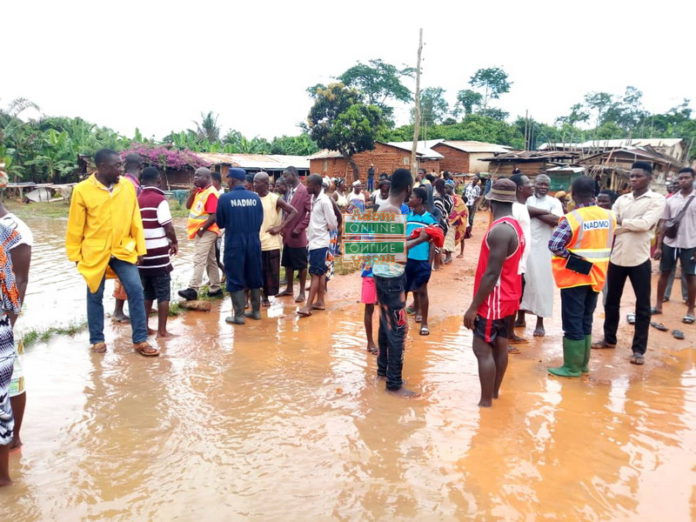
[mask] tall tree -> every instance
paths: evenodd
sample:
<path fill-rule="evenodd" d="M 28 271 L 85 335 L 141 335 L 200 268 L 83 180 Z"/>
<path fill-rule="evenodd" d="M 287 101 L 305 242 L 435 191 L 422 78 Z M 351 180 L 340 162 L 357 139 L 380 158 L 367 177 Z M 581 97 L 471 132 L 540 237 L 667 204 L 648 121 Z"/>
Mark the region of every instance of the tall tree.
<path fill-rule="evenodd" d="M 412 97 L 411 91 L 403 84 L 402 79 L 414 76 L 415 68 L 407 67 L 400 69 L 379 59 L 374 59 L 365 64 L 359 62 L 347 70 L 337 78 L 341 82 L 348 87 L 354 87 L 364 94 L 367 103 L 379 107 L 385 116 L 390 117 L 393 113 L 393 108 L 387 104 L 391 101 L 409 102 Z"/>
<path fill-rule="evenodd" d="M 346 87 L 343 83 L 332 83 L 325 87 L 317 86 L 312 94 L 315 103 L 310 110 L 308 117 L 309 136 L 319 147 L 340 152 L 347 160 L 353 172 L 354 181 L 359 179 L 359 169 L 353 158 L 354 154 L 374 148 L 375 137 L 384 129 L 384 115 L 379 107 L 364 103 L 360 93 L 355 89 Z"/>
<path fill-rule="evenodd" d="M 463 112 L 465 117 L 474 112 L 474 107 L 481 105 L 483 97 L 482 94 L 470 89 L 462 89 L 457 94 L 457 100 L 454 111 L 457 116 Z"/>
<path fill-rule="evenodd" d="M 483 99 L 481 104 L 484 109 L 488 107 L 489 99 L 499 99 L 500 95 L 509 92 L 511 83 L 508 79 L 508 74 L 501 68 L 494 67 L 490 68 L 483 68 L 476 71 L 469 81 L 472 87 L 483 89 Z"/>
<path fill-rule="evenodd" d="M 441 123 L 445 118 L 449 112 L 449 106 L 444 97 L 445 89 L 438 87 L 429 87 L 422 90 L 420 97 L 421 111 L 421 125 L 427 127 Z"/>

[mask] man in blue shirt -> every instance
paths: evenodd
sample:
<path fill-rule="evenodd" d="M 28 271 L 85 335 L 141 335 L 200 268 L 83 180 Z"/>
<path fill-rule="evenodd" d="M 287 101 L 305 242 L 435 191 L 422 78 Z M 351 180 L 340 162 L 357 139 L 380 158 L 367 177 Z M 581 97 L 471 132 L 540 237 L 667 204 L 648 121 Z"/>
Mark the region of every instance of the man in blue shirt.
<path fill-rule="evenodd" d="M 416 322 L 421 322 L 420 335 L 429 335 L 428 320 L 429 301 L 427 287 L 431 275 L 432 257 L 432 252 L 429 241 L 409 248 L 405 270 L 406 280 L 406 293 L 413 292 L 414 296 L 414 309 Z M 425 206 L 427 202 L 428 194 L 424 187 L 414 188 L 407 203 L 411 209 L 407 218 L 407 237 L 411 237 L 413 231 L 437 224 L 435 217 L 426 210 Z"/>
<path fill-rule="evenodd" d="M 216 216 L 216 223 L 221 229 L 225 228 L 224 263 L 227 280 L 227 289 L 231 294 L 234 312 L 233 316 L 226 318 L 226 322 L 233 324 L 245 324 L 245 316 L 257 320 L 261 318 L 260 309 L 261 303 L 262 271 L 260 231 L 263 220 L 263 209 L 261 200 L 257 194 L 248 190 L 244 186 L 246 171 L 240 168 L 230 168 L 227 177 L 230 190 L 219 198 Z M 244 311 L 246 300 L 245 289 L 250 289 L 252 310 L 245 315 Z"/>

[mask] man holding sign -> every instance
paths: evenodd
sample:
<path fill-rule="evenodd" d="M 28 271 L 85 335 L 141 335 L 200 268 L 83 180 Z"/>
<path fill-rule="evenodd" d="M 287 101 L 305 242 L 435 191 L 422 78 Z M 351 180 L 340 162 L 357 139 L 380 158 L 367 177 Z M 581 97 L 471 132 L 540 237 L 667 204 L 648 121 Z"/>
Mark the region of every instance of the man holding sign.
<path fill-rule="evenodd" d="M 396 261 L 396 256 L 385 255 L 374 258 L 373 271 L 380 310 L 380 322 L 378 340 L 379 351 L 377 372 L 379 377 L 386 377 L 386 390 L 404 396 L 411 396 L 415 394 L 403 388 L 402 372 L 404 343 L 407 330 L 407 322 L 405 308 L 405 261 Z M 398 215 L 401 220 L 401 207 L 408 197 L 413 184 L 411 173 L 405 169 L 397 169 L 392 175 L 390 191 L 388 199 L 382 203 L 377 210 L 381 213 Z M 430 240 L 424 228 L 419 237 L 406 242 L 404 250 Z M 406 238 L 404 230 L 402 241 Z"/>

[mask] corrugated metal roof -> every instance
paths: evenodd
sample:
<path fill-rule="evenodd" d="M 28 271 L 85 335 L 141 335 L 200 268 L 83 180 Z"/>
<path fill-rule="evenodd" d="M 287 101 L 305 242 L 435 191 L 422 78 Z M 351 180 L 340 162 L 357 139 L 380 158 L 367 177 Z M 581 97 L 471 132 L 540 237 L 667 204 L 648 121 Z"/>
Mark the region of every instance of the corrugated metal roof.
<path fill-rule="evenodd" d="M 441 159 L 445 156 L 430 148 L 444 140 L 423 140 L 417 142 L 417 154 L 421 155 L 423 159 Z M 390 142 L 387 144 L 410 152 L 412 149 L 412 141 L 405 141 L 403 142 Z"/>
<path fill-rule="evenodd" d="M 442 143 L 462 151 L 470 153 L 504 153 L 510 151 L 512 147 L 496 144 L 477 141 L 453 140 L 441 140 Z"/>
<path fill-rule="evenodd" d="M 602 149 L 651 146 L 656 147 L 672 147 L 680 144 L 684 140 L 680 138 L 628 138 L 626 139 L 618 139 L 590 140 L 578 143 L 544 143 L 537 148 L 540 150 L 545 150 L 551 148 L 578 149 Z"/>
<path fill-rule="evenodd" d="M 292 166 L 302 170 L 309 169 L 309 157 L 303 156 L 279 155 L 251 154 L 233 153 L 235 154 L 217 153 L 196 153 L 198 156 L 214 165 L 222 164 L 249 169 L 279 170 Z"/>

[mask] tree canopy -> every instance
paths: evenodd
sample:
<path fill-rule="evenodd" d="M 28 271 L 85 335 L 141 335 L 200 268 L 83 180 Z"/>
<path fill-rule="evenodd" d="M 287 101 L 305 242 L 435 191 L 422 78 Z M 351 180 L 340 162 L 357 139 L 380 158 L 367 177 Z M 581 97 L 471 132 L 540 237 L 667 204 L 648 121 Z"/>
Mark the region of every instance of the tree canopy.
<path fill-rule="evenodd" d="M 314 102 L 308 116 L 309 136 L 319 147 L 338 151 L 347 159 L 353 170 L 354 178 L 358 179 L 358 167 L 352 159 L 354 154 L 374 148 L 374 142 L 378 134 L 384 130 L 384 115 L 379 107 L 364 102 L 362 94 L 356 89 L 347 87 L 341 82 L 330 84 L 326 86 L 316 86 L 312 95 Z"/>

